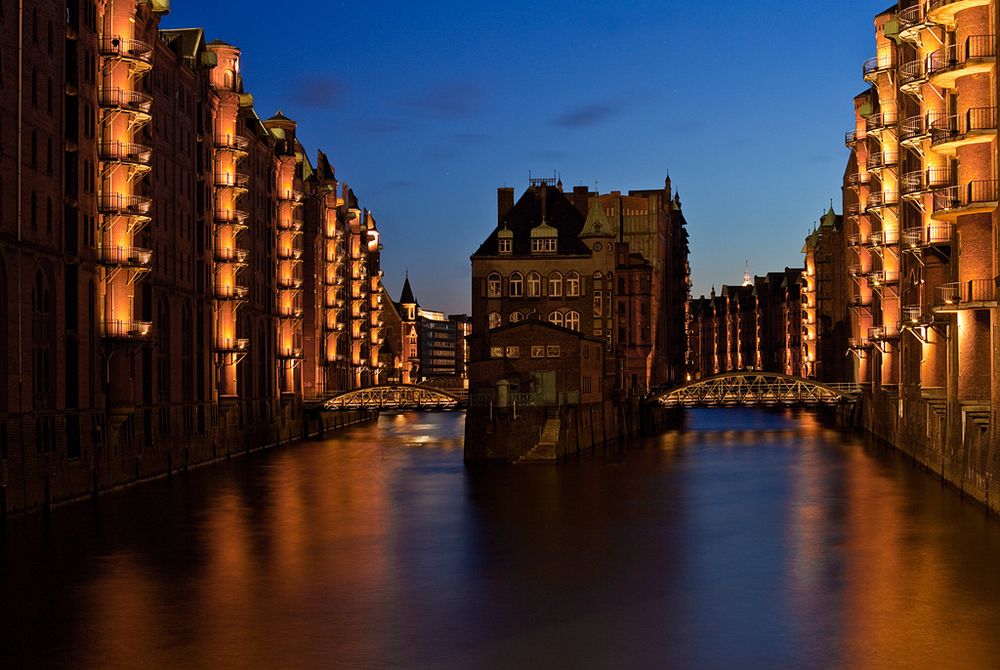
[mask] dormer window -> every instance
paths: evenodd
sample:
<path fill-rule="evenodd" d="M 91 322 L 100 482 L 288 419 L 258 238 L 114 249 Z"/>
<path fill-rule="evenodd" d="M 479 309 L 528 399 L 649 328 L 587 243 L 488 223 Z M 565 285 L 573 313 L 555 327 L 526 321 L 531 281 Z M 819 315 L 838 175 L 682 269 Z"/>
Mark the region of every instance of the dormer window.
<path fill-rule="evenodd" d="M 512 253 L 512 238 L 499 238 L 499 253 L 503 255 L 508 255 Z"/>
<path fill-rule="evenodd" d="M 533 255 L 557 254 L 557 247 L 558 231 L 554 227 L 550 226 L 543 220 L 541 224 L 532 229 L 531 234 L 531 251 Z"/>

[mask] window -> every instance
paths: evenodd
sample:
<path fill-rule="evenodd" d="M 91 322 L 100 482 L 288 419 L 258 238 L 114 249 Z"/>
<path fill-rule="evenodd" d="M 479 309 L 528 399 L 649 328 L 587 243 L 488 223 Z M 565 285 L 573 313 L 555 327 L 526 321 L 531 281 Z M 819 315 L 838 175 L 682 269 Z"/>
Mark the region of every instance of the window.
<path fill-rule="evenodd" d="M 571 311 L 566 314 L 565 321 L 565 327 L 572 330 L 576 331 L 580 331 L 580 314 L 575 311 Z"/>
<path fill-rule="evenodd" d="M 558 311 L 552 311 L 549 316 L 549 322 L 553 324 L 553 325 L 562 326 L 564 325 L 564 317 L 562 313 Z"/>
<path fill-rule="evenodd" d="M 488 317 L 488 326 L 490 330 L 495 329 L 499 327 L 502 323 L 502 319 L 501 315 L 497 312 L 491 312 Z"/>
<path fill-rule="evenodd" d="M 519 346 L 506 346 L 506 358 L 511 359 L 519 359 Z"/>
<path fill-rule="evenodd" d="M 501 254 L 508 255 L 512 253 L 512 239 L 509 237 L 502 237 L 498 239 L 499 245 L 499 253 Z"/>
<path fill-rule="evenodd" d="M 582 389 L 583 393 L 590 393 L 592 390 L 592 380 L 589 376 L 583 378 Z"/>
<path fill-rule="evenodd" d="M 532 249 L 531 247 L 532 254 L 542 253 L 544 247 L 543 244 L 543 240 L 539 238 L 534 238 L 536 239 L 532 239 Z"/>
<path fill-rule="evenodd" d="M 549 297 L 561 297 L 563 289 L 563 278 L 560 272 L 554 272 L 549 277 L 548 284 L 549 282 L 548 291 Z"/>
<path fill-rule="evenodd" d="M 541 297 L 541 278 L 538 272 L 532 272 L 528 274 L 527 285 L 527 293 L 528 297 Z"/>
<path fill-rule="evenodd" d="M 595 290 L 593 297 L 593 313 L 594 317 L 599 318 L 603 315 L 603 296 L 602 291 Z"/>
<path fill-rule="evenodd" d="M 561 356 L 561 352 L 560 345 L 546 345 L 546 357 L 551 358 L 558 358 Z"/>
<path fill-rule="evenodd" d="M 500 273 L 491 273 L 487 278 L 487 297 L 494 298 L 501 297 L 501 287 L 502 285 Z"/>
<path fill-rule="evenodd" d="M 47 81 L 47 113 L 51 116 L 53 113 L 54 106 L 53 101 L 53 81 L 50 76 Z"/>
<path fill-rule="evenodd" d="M 547 253 L 556 253 L 557 249 L 557 238 L 544 238 L 544 251 Z"/>
<path fill-rule="evenodd" d="M 566 297 L 578 297 L 580 294 L 580 279 L 579 274 L 574 271 L 568 274 L 566 278 Z"/>
<path fill-rule="evenodd" d="M 516 323 L 524 320 L 525 316 L 523 313 L 515 311 L 510 316 L 510 323 Z"/>
<path fill-rule="evenodd" d="M 531 345 L 531 358 L 540 359 L 545 357 L 546 349 L 545 345 Z"/>
<path fill-rule="evenodd" d="M 510 297 L 522 297 L 524 285 L 523 282 L 523 277 L 520 273 L 516 272 L 510 276 L 508 290 Z"/>
<path fill-rule="evenodd" d="M 52 294 L 45 272 L 40 269 L 35 272 L 35 279 L 32 295 L 32 345 L 33 391 L 36 408 L 48 408 L 52 406 L 53 383 L 55 366 L 53 340 L 55 333 L 53 321 Z"/>
<path fill-rule="evenodd" d="M 505 349 L 503 346 L 491 346 L 490 353 L 491 358 L 496 359 L 501 359 L 504 357 Z"/>

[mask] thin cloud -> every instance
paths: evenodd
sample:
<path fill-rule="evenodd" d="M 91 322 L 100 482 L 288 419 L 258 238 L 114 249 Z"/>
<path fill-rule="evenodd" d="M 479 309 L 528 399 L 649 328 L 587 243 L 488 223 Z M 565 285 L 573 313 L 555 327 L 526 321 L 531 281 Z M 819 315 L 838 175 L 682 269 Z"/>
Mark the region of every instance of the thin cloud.
<path fill-rule="evenodd" d="M 432 117 L 444 119 L 467 118 L 477 115 L 484 108 L 485 100 L 485 94 L 482 88 L 475 84 L 466 82 L 451 82 L 432 87 L 404 101 L 407 106 L 424 113 Z"/>
<path fill-rule="evenodd" d="M 603 122 L 619 114 L 621 110 L 619 108 L 606 103 L 588 103 L 568 110 L 553 121 L 555 126 L 573 129 L 593 126 Z"/>
<path fill-rule="evenodd" d="M 340 106 L 346 97 L 347 87 L 343 82 L 328 76 L 307 76 L 299 79 L 290 97 L 295 102 L 302 106 L 314 108 L 330 108 Z"/>

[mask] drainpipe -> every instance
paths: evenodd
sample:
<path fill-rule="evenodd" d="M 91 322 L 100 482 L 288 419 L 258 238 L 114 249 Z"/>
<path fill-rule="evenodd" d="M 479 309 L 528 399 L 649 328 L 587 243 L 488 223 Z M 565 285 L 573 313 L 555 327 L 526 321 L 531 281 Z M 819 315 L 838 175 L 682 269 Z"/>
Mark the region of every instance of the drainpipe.
<path fill-rule="evenodd" d="M 18 354 L 17 373 L 19 418 L 22 425 L 24 416 L 23 377 L 23 312 L 22 287 L 23 283 L 22 262 L 23 210 L 23 119 L 24 35 L 24 0 L 18 0 L 18 67 L 17 100 L 17 192 L 16 209 L 17 231 L 16 265 L 17 283 L 17 335 L 18 341 L 17 350 Z M 22 472 L 23 503 L 27 506 L 27 474 Z M 26 465 L 26 441 L 21 430 L 21 447 L 22 465 Z"/>

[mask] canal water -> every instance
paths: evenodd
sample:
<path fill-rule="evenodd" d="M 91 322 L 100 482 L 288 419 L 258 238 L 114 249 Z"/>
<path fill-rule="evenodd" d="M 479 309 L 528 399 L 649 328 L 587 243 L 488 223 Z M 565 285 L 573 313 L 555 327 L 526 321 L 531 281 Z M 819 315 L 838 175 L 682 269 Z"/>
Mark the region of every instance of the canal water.
<path fill-rule="evenodd" d="M 830 428 L 811 415 L 731 409 L 692 411 L 685 428 L 554 466 L 465 467 L 462 457 L 463 417 L 460 413 L 383 415 L 378 423 L 354 427 L 329 439 L 266 452 L 83 503 L 9 521 L 0 552 L 0 667 L 117 668 L 1000 668 L 1000 524 L 897 454 Z"/>

